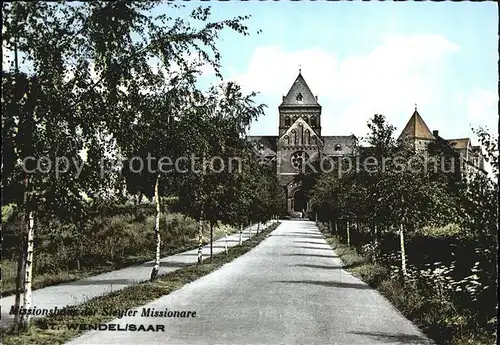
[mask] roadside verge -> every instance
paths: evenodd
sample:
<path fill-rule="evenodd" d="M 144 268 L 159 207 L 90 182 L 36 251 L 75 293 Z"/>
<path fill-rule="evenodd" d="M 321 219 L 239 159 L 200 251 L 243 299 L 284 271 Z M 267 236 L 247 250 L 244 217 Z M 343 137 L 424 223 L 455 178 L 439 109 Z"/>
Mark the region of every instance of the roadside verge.
<path fill-rule="evenodd" d="M 185 285 L 198 279 L 218 269 L 225 264 L 244 254 L 256 246 L 266 238 L 268 234 L 277 228 L 281 224 L 278 222 L 273 224 L 258 234 L 246 240 L 242 244 L 229 248 L 227 255 L 223 252 L 213 256 L 212 262 L 208 259 L 201 265 L 192 265 L 158 277 L 154 282 L 146 282 L 131 286 L 109 294 L 91 299 L 79 305 L 64 308 L 64 315 L 50 316 L 33 320 L 28 331 L 18 335 L 14 334 L 10 331 L 2 331 L 2 344 L 7 345 L 29 344 L 36 345 L 49 344 L 60 345 L 84 332 L 79 329 L 72 329 L 71 325 L 84 324 L 96 324 L 109 322 L 117 316 L 108 314 L 110 310 L 121 310 L 137 308 L 181 288 Z"/>

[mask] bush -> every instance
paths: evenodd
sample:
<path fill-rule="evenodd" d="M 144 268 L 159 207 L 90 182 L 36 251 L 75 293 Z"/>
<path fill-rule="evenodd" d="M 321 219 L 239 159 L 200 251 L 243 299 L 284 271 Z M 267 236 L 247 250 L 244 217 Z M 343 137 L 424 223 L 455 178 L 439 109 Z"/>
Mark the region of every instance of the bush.
<path fill-rule="evenodd" d="M 116 209 L 106 206 L 103 215 L 95 216 L 79 230 L 75 225 L 66 225 L 54 220 L 39 220 L 35 233 L 35 247 L 33 269 L 35 279 L 43 279 L 47 280 L 63 272 L 69 272 L 76 269 L 87 270 L 93 270 L 105 267 L 113 267 L 132 262 L 153 258 L 156 246 L 154 235 L 155 217 L 154 208 L 149 205 L 127 205 Z M 161 220 L 162 251 L 169 250 L 196 244 L 197 240 L 198 227 L 196 221 L 191 218 L 176 213 L 164 214 Z M 20 221 L 16 220 L 3 225 L 2 288 L 11 292 L 15 284 L 16 269 L 17 264 L 15 260 L 18 242 Z"/>
<path fill-rule="evenodd" d="M 442 227 L 437 227 L 427 226 L 422 228 L 421 231 L 422 235 L 428 237 L 456 237 L 460 234 L 461 230 L 459 226 L 459 225 L 452 223 Z"/>
<path fill-rule="evenodd" d="M 161 232 L 162 244 L 166 246 L 167 245 L 173 245 L 191 240 L 197 238 L 198 232 L 198 225 L 196 221 L 190 217 L 186 217 L 181 214 L 177 213 L 172 213 L 165 215 L 162 220 Z"/>
<path fill-rule="evenodd" d="M 362 246 L 360 251 L 339 242 L 341 238 L 327 235 L 329 242 L 344 263 L 345 267 L 371 286 L 378 289 L 385 296 L 407 317 L 414 322 L 431 338 L 439 344 L 453 345 L 462 344 L 492 344 L 496 334 L 496 280 L 491 278 L 496 275 L 489 271 L 495 266 L 485 259 L 488 255 L 487 248 L 479 249 L 475 243 L 460 237 L 448 235 L 441 237 L 420 235 L 410 238 L 407 244 L 407 275 L 404 282 L 401 275 L 399 244 L 395 235 L 385 233 L 380 241 L 378 250 L 370 243 Z M 376 263 L 372 262 L 375 253 L 379 253 Z M 321 229 L 326 234 L 328 229 Z"/>

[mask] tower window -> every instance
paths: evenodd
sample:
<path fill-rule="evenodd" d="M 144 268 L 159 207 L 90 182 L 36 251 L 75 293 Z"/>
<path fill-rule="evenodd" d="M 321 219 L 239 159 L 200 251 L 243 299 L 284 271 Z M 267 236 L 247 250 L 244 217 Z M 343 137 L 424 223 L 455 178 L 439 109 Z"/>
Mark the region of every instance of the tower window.
<path fill-rule="evenodd" d="M 303 100 L 303 95 L 300 93 L 298 93 L 296 97 L 296 100 L 300 102 Z"/>
<path fill-rule="evenodd" d="M 290 126 L 290 119 L 287 115 L 287 117 L 285 117 L 285 126 L 288 126 L 286 127 Z"/>
<path fill-rule="evenodd" d="M 341 149 L 341 145 L 340 144 L 336 144 L 335 147 L 335 151 L 340 151 Z"/>

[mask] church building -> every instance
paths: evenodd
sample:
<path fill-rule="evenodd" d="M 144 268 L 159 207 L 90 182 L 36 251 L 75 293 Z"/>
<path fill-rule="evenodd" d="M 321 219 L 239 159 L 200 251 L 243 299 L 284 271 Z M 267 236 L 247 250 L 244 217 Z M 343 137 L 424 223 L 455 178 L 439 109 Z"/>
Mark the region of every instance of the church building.
<path fill-rule="evenodd" d="M 353 153 L 356 140 L 355 135 L 339 136 L 325 136 L 322 132 L 322 108 L 318 101 L 318 97 L 313 94 L 299 70 L 299 74 L 288 92 L 283 98 L 278 108 L 279 113 L 278 136 L 248 136 L 247 140 L 251 142 L 261 158 L 276 167 L 279 180 L 285 191 L 287 202 L 287 213 L 291 215 L 301 212 L 311 212 L 311 206 L 307 199 L 306 193 L 301 184 L 295 177 L 302 171 L 302 167 L 306 162 L 318 160 L 326 156 L 336 160 Z M 425 149 L 429 142 L 444 138 L 438 137 L 438 131 L 431 132 L 415 107 L 415 111 L 401 133 L 400 138 L 409 139 L 416 149 Z M 484 170 L 484 164 L 478 146 L 472 146 L 469 138 L 446 140 L 451 146 L 463 153 L 469 165 L 473 166 L 480 170 Z"/>
<path fill-rule="evenodd" d="M 301 183 L 294 180 L 301 170 L 304 163 L 316 160 L 325 155 L 331 157 L 340 157 L 353 152 L 355 141 L 355 136 L 323 136 L 321 122 L 322 108 L 318 101 L 318 97 L 314 95 L 299 70 L 299 74 L 278 108 L 279 114 L 278 136 L 248 136 L 247 140 L 252 142 L 262 158 L 275 162 L 278 176 L 280 183 L 285 189 L 287 200 L 287 209 L 289 214 L 299 212 L 310 211 L 311 207 L 302 188 Z"/>

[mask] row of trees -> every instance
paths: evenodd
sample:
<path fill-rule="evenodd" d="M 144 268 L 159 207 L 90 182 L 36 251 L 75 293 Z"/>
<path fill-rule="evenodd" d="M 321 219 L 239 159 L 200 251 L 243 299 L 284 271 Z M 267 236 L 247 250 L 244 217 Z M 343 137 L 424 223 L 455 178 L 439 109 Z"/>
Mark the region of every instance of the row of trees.
<path fill-rule="evenodd" d="M 281 190 L 273 173 L 257 164 L 252 149 L 244 138 L 249 124 L 263 113 L 264 105 L 256 105 L 253 100 L 255 94 L 244 95 L 237 84 L 227 83 L 202 91 L 196 85 L 202 66 L 210 66 L 220 79 L 220 55 L 215 42 L 226 27 L 244 35 L 250 34 L 244 22 L 248 17 L 238 17 L 219 22 L 210 21 L 210 8 L 196 8 L 186 20 L 169 15 L 181 6 L 170 3 L 164 4 L 167 14 L 151 15 L 158 2 L 133 2 L 119 1 L 107 3 L 94 2 L 72 3 L 61 2 L 7 3 L 1 5 L 4 21 L 3 46 L 11 55 L 11 66 L 2 65 L 2 180 L 3 204 L 15 205 L 21 217 L 16 306 L 20 305 L 21 292 L 24 292 L 24 308 L 31 308 L 31 287 L 35 228 L 46 219 L 56 219 L 61 222 L 84 225 L 98 204 L 144 196 L 156 199 L 156 260 L 151 276 L 155 277 L 159 269 L 161 201 L 163 197 L 176 196 L 178 201 L 175 206 L 179 211 L 198 220 L 215 225 L 220 221 L 241 227 L 248 222 L 263 222 L 277 214 Z M 235 159 L 240 163 L 231 170 L 228 163 Z M 202 240 L 200 231 L 200 255 Z"/>
<path fill-rule="evenodd" d="M 493 168 L 494 178 L 469 166 L 467 172 L 461 166 L 461 159 L 457 151 L 443 141 L 430 142 L 427 151 L 415 150 L 409 142 L 404 140 L 396 141 L 394 137 L 394 127 L 386 122 L 382 115 L 375 115 L 368 124 L 370 132 L 365 139 L 369 147 L 359 147 L 359 141 L 353 151 L 353 156 L 346 159 L 357 160 L 367 164 L 341 174 L 335 168 L 332 173 L 318 175 L 310 173 L 305 176 L 314 187 L 311 193 L 311 199 L 320 220 L 329 222 L 350 221 L 370 230 L 375 242 L 379 230 L 397 231 L 401 239 L 401 264 L 404 272 L 405 260 L 404 233 L 415 233 L 427 226 L 439 227 L 452 223 L 460 225 L 463 235 L 477 239 L 479 245 L 495 246 L 497 233 L 496 218 L 498 183 L 498 143 L 483 128 L 477 131 L 486 153 L 486 159 Z"/>

